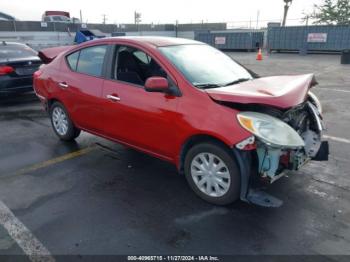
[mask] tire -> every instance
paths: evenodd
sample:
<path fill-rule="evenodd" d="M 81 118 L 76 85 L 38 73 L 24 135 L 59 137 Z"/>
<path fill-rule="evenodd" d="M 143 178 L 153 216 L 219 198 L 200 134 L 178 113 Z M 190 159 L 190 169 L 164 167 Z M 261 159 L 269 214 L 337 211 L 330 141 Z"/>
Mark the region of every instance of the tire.
<path fill-rule="evenodd" d="M 184 168 L 186 178 L 191 188 L 199 197 L 208 202 L 217 205 L 227 205 L 239 199 L 240 193 L 240 171 L 232 153 L 224 146 L 217 143 L 208 142 L 196 145 L 191 148 L 186 155 Z M 210 159 L 214 164 L 210 166 Z"/>
<path fill-rule="evenodd" d="M 79 136 L 81 131 L 75 127 L 67 112 L 67 111 L 63 105 L 59 102 L 55 102 L 51 105 L 50 110 L 50 118 L 53 130 L 59 138 L 60 139 L 64 141 L 71 141 L 78 137 Z"/>

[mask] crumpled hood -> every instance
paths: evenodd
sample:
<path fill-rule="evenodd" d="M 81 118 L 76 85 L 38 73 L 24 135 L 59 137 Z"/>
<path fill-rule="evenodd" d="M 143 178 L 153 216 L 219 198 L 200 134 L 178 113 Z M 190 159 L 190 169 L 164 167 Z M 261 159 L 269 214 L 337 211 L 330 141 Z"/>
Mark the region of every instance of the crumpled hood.
<path fill-rule="evenodd" d="M 242 104 L 263 104 L 285 109 L 295 106 L 305 101 L 308 91 L 313 85 L 317 84 L 313 74 L 308 74 L 304 75 L 293 75 L 283 76 L 263 77 L 238 84 L 226 87 L 206 89 L 207 94 L 214 100 L 224 102 L 230 102 Z"/>

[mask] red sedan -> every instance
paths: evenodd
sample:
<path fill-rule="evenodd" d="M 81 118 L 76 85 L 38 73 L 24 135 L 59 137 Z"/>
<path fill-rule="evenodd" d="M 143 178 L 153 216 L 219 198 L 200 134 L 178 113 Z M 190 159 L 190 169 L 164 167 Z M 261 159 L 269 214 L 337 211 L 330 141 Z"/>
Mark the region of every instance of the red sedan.
<path fill-rule="evenodd" d="M 150 37 L 118 37 L 91 41 L 77 46 L 45 50 L 39 54 L 47 63 L 34 76 L 35 91 L 49 113 L 55 134 L 62 140 L 72 140 L 79 136 L 81 130 L 118 142 L 175 164 L 180 173 L 184 173 L 189 185 L 197 195 L 209 202 L 220 205 L 228 204 L 238 199 L 266 206 L 279 206 L 281 201 L 253 187 L 251 182 L 257 178 L 270 184 L 282 176 L 286 170 L 297 170 L 309 160 L 328 160 L 328 143 L 322 140 L 323 123 L 321 105 L 316 96 L 309 91 L 316 83 L 312 74 L 292 76 L 260 77 L 215 48 L 196 41 L 174 38 Z"/>

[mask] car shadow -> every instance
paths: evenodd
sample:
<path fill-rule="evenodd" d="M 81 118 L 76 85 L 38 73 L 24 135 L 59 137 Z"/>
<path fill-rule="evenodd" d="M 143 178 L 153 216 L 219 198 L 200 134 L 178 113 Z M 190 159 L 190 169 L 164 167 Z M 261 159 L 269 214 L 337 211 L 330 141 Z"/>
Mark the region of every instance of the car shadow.
<path fill-rule="evenodd" d="M 26 105 L 35 103 L 39 103 L 39 101 L 34 92 L 29 92 L 25 93 L 9 94 L 4 95 L 0 95 L 0 107 L 6 107 L 22 105 Z"/>

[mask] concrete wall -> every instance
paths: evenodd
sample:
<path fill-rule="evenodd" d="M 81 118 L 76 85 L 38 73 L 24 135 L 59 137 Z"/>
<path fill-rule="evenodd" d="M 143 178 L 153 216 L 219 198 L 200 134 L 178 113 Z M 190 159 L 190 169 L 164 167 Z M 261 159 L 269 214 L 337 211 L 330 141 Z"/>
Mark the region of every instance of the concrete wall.
<path fill-rule="evenodd" d="M 65 32 L 9 32 L 0 32 L 0 41 L 17 42 L 23 43 L 29 45 L 36 50 L 50 47 L 66 45 L 70 45 L 74 44 L 75 33 Z M 128 36 L 161 36 L 176 37 L 176 31 L 145 31 L 135 32 L 131 31 L 124 33 Z M 194 39 L 194 31 L 187 31 L 183 32 L 177 32 L 177 37 L 192 39 Z M 108 33 L 107 36 L 111 36 Z"/>
<path fill-rule="evenodd" d="M 61 32 L 3 32 L 0 31 L 0 41 L 18 42 L 28 44 L 33 48 L 37 50 L 50 47 L 66 45 L 71 45 L 74 43 L 75 33 Z M 176 31 L 144 31 L 136 32 L 130 31 L 132 32 L 125 32 L 127 36 L 157 36 L 176 37 Z M 187 31 L 185 32 L 178 32 L 178 37 L 192 39 L 194 39 L 194 31 Z M 107 36 L 111 36 L 108 33 Z"/>
<path fill-rule="evenodd" d="M 196 24 L 178 24 L 178 31 L 187 31 L 206 30 L 226 30 L 227 28 L 227 24 L 225 23 L 202 23 L 198 24 L 198 23 Z"/>
<path fill-rule="evenodd" d="M 194 39 L 195 33 L 194 31 L 179 31 L 176 33 L 175 31 L 142 31 L 138 32 L 125 32 L 126 34 L 126 36 L 156 36 L 175 37 L 191 39 Z M 177 34 L 177 37 L 176 35 Z"/>
<path fill-rule="evenodd" d="M 175 31 L 141 31 L 139 32 L 125 32 L 126 34 L 126 36 L 160 36 L 173 37 L 177 36 L 175 35 Z"/>
<path fill-rule="evenodd" d="M 74 43 L 75 32 L 82 28 L 81 24 L 56 23 L 48 22 L 44 27 L 40 21 L 0 21 L 0 41 L 12 41 L 26 43 L 38 50 L 44 48 L 65 45 L 70 45 Z M 195 31 L 198 30 L 226 30 L 226 23 L 201 23 L 199 24 L 141 24 L 137 25 L 133 24 L 88 24 L 86 25 L 88 29 L 97 29 L 106 34 L 109 35 L 113 32 L 123 32 L 128 36 L 158 36 L 179 37 L 183 38 L 194 39 Z"/>
<path fill-rule="evenodd" d="M 34 49 L 39 50 L 43 48 L 73 44 L 75 35 L 75 33 L 53 32 L 0 32 L 0 41 L 18 42 L 27 44 L 34 48 Z"/>
<path fill-rule="evenodd" d="M 195 32 L 193 31 L 178 31 L 177 33 L 177 37 L 181 38 L 194 39 L 195 37 Z"/>
<path fill-rule="evenodd" d="M 176 31 L 176 26 L 178 31 L 183 31 L 208 30 L 226 30 L 226 23 L 206 23 L 184 24 L 138 24 L 140 25 L 132 24 L 90 24 L 86 24 L 87 28 L 92 29 L 97 29 L 105 33 L 110 33 L 118 31 L 121 32 L 153 31 Z M 81 28 L 83 24 L 54 23 L 52 22 L 47 22 L 46 26 L 42 26 L 41 21 L 0 21 L 0 31 L 44 31 L 75 32 Z"/>

